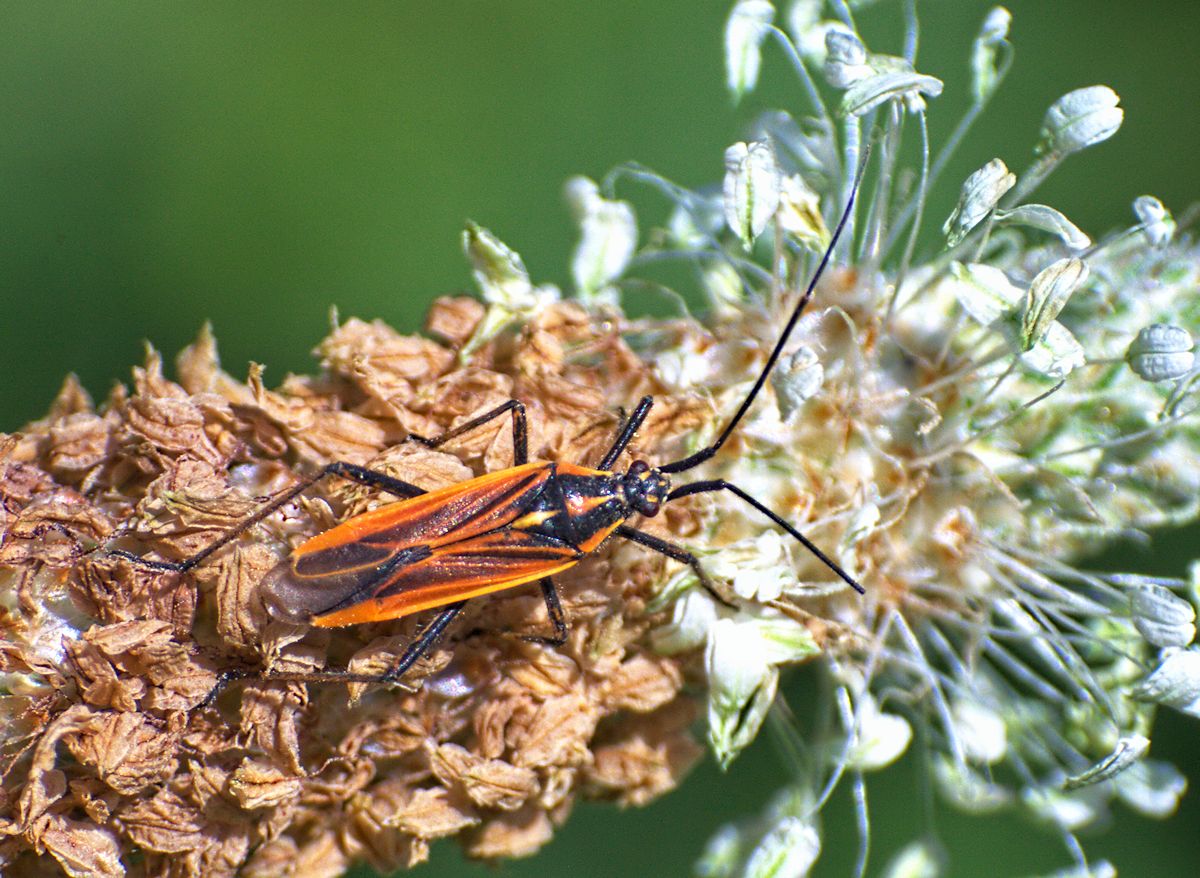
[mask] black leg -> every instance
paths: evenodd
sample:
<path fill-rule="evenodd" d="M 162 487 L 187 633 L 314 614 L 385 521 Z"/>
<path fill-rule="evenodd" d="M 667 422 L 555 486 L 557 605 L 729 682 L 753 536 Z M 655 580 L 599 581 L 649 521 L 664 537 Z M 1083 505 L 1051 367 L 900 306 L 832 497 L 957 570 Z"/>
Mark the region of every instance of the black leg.
<path fill-rule="evenodd" d="M 725 606 L 736 609 L 736 605 L 720 594 L 697 558 L 687 550 L 654 536 L 627 526 L 621 525 L 614 532 L 619 536 L 644 546 L 691 567 L 703 587 L 712 597 Z"/>
<path fill-rule="evenodd" d="M 864 588 L 839 565 L 825 554 L 820 549 L 780 516 L 738 486 L 724 480 L 710 480 L 691 483 L 672 490 L 666 498 L 667 502 L 692 494 L 728 490 L 744 500 L 786 531 L 840 578 L 861 594 L 865 594 Z"/>
<path fill-rule="evenodd" d="M 316 475 L 301 482 L 278 495 L 223 536 L 192 556 L 179 562 L 156 561 L 143 558 L 130 552 L 119 549 L 109 549 L 105 554 L 125 559 L 148 569 L 172 572 L 186 572 L 201 563 L 250 528 L 315 484 L 328 476 L 339 476 L 405 498 L 415 497 L 426 492 L 422 488 L 367 468 L 344 462 L 335 462 L 326 466 Z"/>
<path fill-rule="evenodd" d="M 250 680 L 258 682 L 341 683 L 362 683 L 369 684 L 398 683 L 403 675 L 423 656 L 431 649 L 466 603 L 461 601 L 448 605 L 423 629 L 418 637 L 404 652 L 389 670 L 381 674 L 364 674 L 345 671 L 288 672 L 265 674 L 248 669 L 230 669 L 219 674 L 216 683 L 200 706 L 208 707 L 228 684 L 237 680 Z"/>
<path fill-rule="evenodd" d="M 598 470 L 610 471 L 613 465 L 632 439 L 646 418 L 653 404 L 653 398 L 645 395 L 639 402 L 632 414 L 619 431 L 618 435 L 612 446 L 597 465 Z"/>
<path fill-rule="evenodd" d="M 535 636 L 526 636 L 521 638 L 529 642 L 558 647 L 563 645 L 568 637 L 568 629 L 564 612 L 553 581 L 549 576 L 539 581 L 546 605 L 549 619 L 554 629 L 553 637 Z"/>
<path fill-rule="evenodd" d="M 436 437 L 429 438 L 410 433 L 407 438 L 420 443 L 430 448 L 435 448 L 469 431 L 511 411 L 513 418 L 514 465 L 519 466 L 528 462 L 527 422 L 525 407 L 523 403 L 515 399 L 510 400 L 483 414 L 459 425 Z"/>

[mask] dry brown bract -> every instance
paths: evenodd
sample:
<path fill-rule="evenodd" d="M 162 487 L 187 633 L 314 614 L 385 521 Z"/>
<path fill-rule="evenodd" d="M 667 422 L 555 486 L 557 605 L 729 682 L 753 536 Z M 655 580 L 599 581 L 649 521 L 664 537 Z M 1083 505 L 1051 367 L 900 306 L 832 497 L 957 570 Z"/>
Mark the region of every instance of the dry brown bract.
<path fill-rule="evenodd" d="M 294 672 L 329 667 L 382 670 L 411 639 L 420 618 L 328 632 L 286 624 L 267 615 L 257 589 L 264 576 L 299 540 L 388 499 L 357 485 L 328 483 L 274 515 L 189 574 L 157 573 L 105 555 L 103 547 L 119 546 L 151 557 L 181 559 L 208 545 L 278 492 L 333 459 L 365 464 L 431 489 L 511 464 L 510 421 L 496 420 L 438 453 L 402 441 L 410 431 L 431 436 L 514 396 L 528 403 L 533 456 L 582 462 L 597 461 L 618 422 L 617 406 L 663 389 L 615 332 L 567 303 L 548 310 L 517 336 L 490 343 L 462 366 L 451 347 L 352 319 L 319 345 L 324 372 L 267 390 L 256 367 L 244 384 L 221 372 L 208 330 L 178 358 L 179 384 L 165 379 L 157 352 L 97 410 L 70 378 L 46 418 L 0 444 L 0 587 L 0 655 L 9 693 L 1 698 L 0 868 L 5 875 L 335 876 L 359 859 L 385 871 L 422 862 L 433 839 L 456 835 L 473 857 L 525 856 L 546 843 L 580 794 L 638 805 L 672 788 L 699 754 L 688 732 L 694 713 L 680 664 L 645 650 L 647 583 L 662 579 L 662 558 L 638 551 L 595 555 L 560 583 L 573 633 L 557 651 L 518 639 L 550 627 L 535 588 L 474 602 L 443 643 L 405 680 L 416 689 L 253 682 L 229 687 L 213 707 L 201 707 L 220 670 L 237 665 Z M 663 400 L 636 444 L 650 457 L 701 419 L 702 403 Z M 429 332 L 457 347 L 469 337 L 483 310 L 474 300 L 448 299 L 436 303 Z M 697 530 L 687 506 L 656 522 L 681 534 Z"/>

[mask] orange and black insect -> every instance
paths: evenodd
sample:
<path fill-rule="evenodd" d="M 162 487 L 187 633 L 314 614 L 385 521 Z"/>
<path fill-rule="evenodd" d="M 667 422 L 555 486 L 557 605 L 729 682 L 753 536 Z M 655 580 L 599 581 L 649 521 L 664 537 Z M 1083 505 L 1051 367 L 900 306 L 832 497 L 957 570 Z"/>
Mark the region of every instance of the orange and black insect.
<path fill-rule="evenodd" d="M 594 468 L 559 462 L 529 462 L 525 406 L 515 398 L 435 438 L 409 437 L 433 448 L 508 413 L 512 418 L 514 466 L 432 492 L 354 463 L 336 462 L 278 496 L 235 529 L 194 556 L 180 562 L 151 561 L 119 549 L 109 553 L 156 570 L 183 572 L 191 569 L 321 479 L 335 475 L 404 498 L 353 518 L 304 542 L 262 584 L 273 612 L 282 618 L 326 628 L 389 620 L 436 608 L 438 614 L 385 674 L 371 675 L 342 672 L 270 675 L 265 679 L 394 683 L 431 647 L 469 599 L 529 583 L 539 582 L 554 636 L 530 639 L 560 646 L 567 638 L 567 624 L 553 579 L 613 537 L 627 539 L 692 567 L 702 586 L 724 603 L 696 557 L 685 549 L 628 525 L 636 516 L 654 517 L 666 503 L 694 494 L 729 490 L 790 534 L 860 594 L 863 587 L 789 523 L 738 486 L 721 479 L 696 481 L 672 488 L 670 476 L 696 468 L 717 454 L 738 426 L 762 388 L 808 302 L 847 221 L 853 201 L 852 193 L 832 240 L 752 388 L 714 442 L 693 454 L 658 467 L 636 459 L 624 473 L 611 470 L 651 411 L 652 397 L 643 397 L 621 427 L 612 445 Z M 217 687 L 232 679 L 258 675 L 244 671 L 227 671 Z"/>

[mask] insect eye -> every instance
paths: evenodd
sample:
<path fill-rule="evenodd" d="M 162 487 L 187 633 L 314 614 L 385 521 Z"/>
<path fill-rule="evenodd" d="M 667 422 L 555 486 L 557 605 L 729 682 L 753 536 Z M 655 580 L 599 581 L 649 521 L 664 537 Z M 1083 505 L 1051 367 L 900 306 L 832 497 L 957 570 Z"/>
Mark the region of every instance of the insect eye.
<path fill-rule="evenodd" d="M 651 470 L 649 464 L 641 460 L 635 460 L 630 466 L 627 473 L 632 476 L 641 477 Z"/>

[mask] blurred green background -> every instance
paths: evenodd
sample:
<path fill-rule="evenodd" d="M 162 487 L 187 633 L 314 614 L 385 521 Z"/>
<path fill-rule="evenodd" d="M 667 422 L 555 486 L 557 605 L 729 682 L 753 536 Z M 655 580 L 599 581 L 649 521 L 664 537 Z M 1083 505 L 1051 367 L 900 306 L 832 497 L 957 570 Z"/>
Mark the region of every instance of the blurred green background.
<path fill-rule="evenodd" d="M 727 3 L 689 0 L 442 2 L 398 3 L 0 3 L 0 430 L 13 430 L 44 412 L 66 372 L 75 371 L 97 398 L 140 361 L 143 338 L 172 356 L 211 318 L 227 370 L 242 376 L 250 359 L 266 364 L 270 381 L 314 367 L 308 352 L 328 328 L 328 307 L 413 330 L 432 297 L 469 287 L 458 235 L 467 217 L 488 226 L 522 254 L 535 279 L 566 285 L 573 231 L 561 198 L 561 182 L 576 172 L 597 177 L 619 162 L 634 158 L 689 186 L 718 180 L 723 150 L 763 105 L 804 109 L 779 53 L 768 53 L 765 90 L 735 110 L 723 88 L 721 34 Z M 940 224 L 964 175 L 996 155 L 1023 169 L 1047 105 L 1068 89 L 1104 82 L 1121 94 L 1127 121 L 1116 138 L 1069 161 L 1038 193 L 1094 236 L 1128 221 L 1131 198 L 1153 192 L 1178 213 L 1196 197 L 1195 146 L 1200 140 L 1199 4 L 1015 0 L 1016 62 L 1007 83 L 960 151 L 927 215 Z M 721 822 L 757 811 L 783 776 L 771 746 L 761 743 L 724 777 L 705 764 L 674 797 L 642 811 L 581 806 L 559 837 L 534 860 L 491 868 L 463 862 L 452 845 L 439 845 L 419 875 L 586 876 L 685 874 L 706 838 Z M 1054 839 L 1014 818 L 970 820 L 939 809 L 935 824 L 952 855 L 952 875 L 1025 874 L 1067 861 Z M 918 68 L 947 80 L 946 94 L 932 104 L 930 124 L 936 146 L 965 107 L 968 45 L 989 4 L 967 0 L 920 3 L 923 25 Z M 1177 819 L 1159 824 L 1122 813 L 1117 830 L 1093 839 L 1090 850 L 1113 859 L 1124 876 L 1193 874 L 1200 849 L 1200 808 L 1191 794 Z M 922 766 L 910 758 L 872 783 L 873 863 L 927 828 L 916 794 Z M 848 875 L 855 851 L 852 811 L 844 795 L 828 812 L 821 875 Z M 1164 715 L 1154 748 L 1200 777 L 1195 725 Z M 1195 532 L 1163 536 L 1137 559 L 1141 569 L 1178 574 L 1199 541 Z M 899 3 L 861 12 L 860 24 L 872 50 L 900 50 Z M 656 201 L 636 198 L 646 227 L 664 211 Z M 801 679 L 792 704 L 803 717 L 809 695 Z"/>

